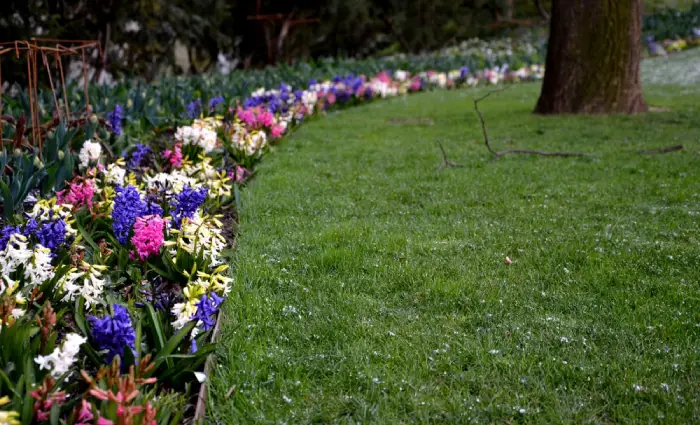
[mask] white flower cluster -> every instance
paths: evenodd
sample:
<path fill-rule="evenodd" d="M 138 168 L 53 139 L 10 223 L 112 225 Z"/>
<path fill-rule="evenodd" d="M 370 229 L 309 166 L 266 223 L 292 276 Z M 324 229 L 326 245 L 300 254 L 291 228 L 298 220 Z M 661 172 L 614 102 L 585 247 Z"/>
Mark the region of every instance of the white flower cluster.
<path fill-rule="evenodd" d="M 0 265 L 2 277 L 4 282 L 12 282 L 10 275 L 23 265 L 25 284 L 29 287 L 35 287 L 54 276 L 54 268 L 51 264 L 51 253 L 49 249 L 37 244 L 33 250 L 29 249 L 27 238 L 19 233 L 11 234 L 7 245 L 4 250 L 0 252 Z"/>
<path fill-rule="evenodd" d="M 186 251 L 191 254 L 195 255 L 202 254 L 204 258 L 210 260 L 213 267 L 222 264 L 221 253 L 225 247 L 225 240 L 221 234 L 221 223 L 215 219 L 202 220 L 196 216 L 191 220 L 186 218 L 183 220 L 181 228 L 177 233 L 177 247 Z M 175 252 L 171 252 L 175 256 Z"/>
<path fill-rule="evenodd" d="M 126 174 L 126 169 L 123 168 L 115 163 L 113 163 L 108 165 L 104 172 L 104 178 L 106 183 L 113 185 L 124 185 Z"/>
<path fill-rule="evenodd" d="M 51 264 L 51 253 L 50 249 L 44 247 L 39 244 L 37 244 L 34 248 L 32 255 L 28 262 L 25 265 L 24 275 L 26 282 L 33 287 L 37 286 L 54 276 L 54 268 Z"/>
<path fill-rule="evenodd" d="M 77 333 L 69 333 L 60 347 L 56 347 L 52 353 L 46 356 L 38 356 L 34 359 L 41 369 L 50 370 L 51 376 L 56 379 L 68 372 L 77 359 L 77 356 L 80 350 L 80 346 L 88 340 Z"/>
<path fill-rule="evenodd" d="M 186 302 L 176 303 L 173 307 L 171 312 L 177 318 L 172 322 L 172 326 L 176 329 L 180 329 L 193 319 L 191 318 L 196 314 L 197 308 L 197 299 L 193 299 Z"/>
<path fill-rule="evenodd" d="M 174 170 L 169 173 L 159 173 L 152 176 L 146 176 L 146 185 L 148 190 L 165 190 L 167 194 L 178 194 L 183 190 L 185 186 L 190 186 L 192 187 L 196 185 L 196 181 L 194 178 L 190 177 L 180 170 Z"/>
<path fill-rule="evenodd" d="M 106 270 L 106 266 L 96 265 L 90 265 L 85 262 L 82 262 L 82 272 L 74 268 L 57 283 L 63 294 L 63 301 L 72 301 L 79 296 L 82 296 L 88 309 L 102 302 L 102 296 L 106 284 L 106 280 L 101 273 Z"/>
<path fill-rule="evenodd" d="M 305 90 L 302 95 L 302 99 L 301 100 L 304 106 L 311 112 L 312 112 L 318 100 L 317 91 L 320 91 L 321 87 L 317 84 L 319 90 Z"/>
<path fill-rule="evenodd" d="M 215 149 L 217 142 L 217 135 L 216 131 L 206 128 L 191 126 L 178 127 L 175 135 L 175 139 L 181 142 L 185 145 L 191 145 L 201 147 L 205 153 L 208 153 Z"/>
<path fill-rule="evenodd" d="M 95 163 L 99 161 L 102 151 L 100 143 L 90 140 L 86 140 L 83 145 L 79 154 L 79 165 L 82 170 L 88 167 L 93 163 Z"/>
<path fill-rule="evenodd" d="M 267 145 L 267 136 L 265 132 L 260 130 L 247 131 L 244 125 L 237 123 L 233 125 L 233 132 L 231 136 L 232 144 L 238 149 L 244 152 L 248 156 L 252 156 L 260 153 L 263 148 Z"/>
<path fill-rule="evenodd" d="M 375 79 L 371 82 L 370 86 L 374 95 L 383 98 L 391 97 L 395 96 L 399 94 L 397 87 L 380 80 Z"/>
<path fill-rule="evenodd" d="M 410 76 L 409 72 L 401 70 L 396 70 L 393 75 L 394 79 L 398 80 L 398 81 L 402 82 L 406 81 L 409 77 Z"/>
<path fill-rule="evenodd" d="M 208 198 L 217 199 L 221 197 L 230 196 L 232 187 L 231 180 L 228 176 L 225 170 L 218 170 L 213 166 L 211 157 L 201 156 L 196 164 L 188 164 L 184 165 L 181 171 L 192 181 L 188 186 L 195 187 L 196 185 L 195 180 L 208 188 Z M 178 187 L 177 192 L 183 189 Z"/>

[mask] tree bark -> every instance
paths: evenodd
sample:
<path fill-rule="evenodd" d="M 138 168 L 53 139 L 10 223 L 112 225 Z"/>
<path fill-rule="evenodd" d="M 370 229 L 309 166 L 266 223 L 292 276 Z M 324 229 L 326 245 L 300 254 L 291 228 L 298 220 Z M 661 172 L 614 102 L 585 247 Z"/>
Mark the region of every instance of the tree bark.
<path fill-rule="evenodd" d="M 548 48 L 544 80 L 535 113 L 544 114 L 578 113 L 589 114 L 620 113 L 633 114 L 647 111 L 647 106 L 643 99 L 640 79 L 642 0 L 553 0 Z"/>

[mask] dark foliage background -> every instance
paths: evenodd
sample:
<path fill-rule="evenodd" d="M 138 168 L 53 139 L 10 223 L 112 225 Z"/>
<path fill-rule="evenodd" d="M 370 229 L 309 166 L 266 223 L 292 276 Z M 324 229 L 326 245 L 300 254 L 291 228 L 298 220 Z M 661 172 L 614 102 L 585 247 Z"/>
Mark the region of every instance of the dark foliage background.
<path fill-rule="evenodd" d="M 344 57 L 359 58 L 396 53 L 421 53 L 475 36 L 511 35 L 514 28 L 528 28 L 541 24 L 551 5 L 550 0 L 205 0 L 1 0 L 0 5 L 0 41 L 25 40 L 33 37 L 98 40 L 107 47 L 105 57 L 91 57 L 92 65 L 115 76 L 141 76 L 149 81 L 161 75 L 194 74 L 216 69 L 219 58 L 225 58 L 229 68 L 258 68 L 269 64 L 294 63 L 322 57 Z M 696 0 L 682 0 L 682 11 L 667 6 L 679 6 L 679 0 L 646 0 L 645 34 L 663 38 L 685 35 L 700 24 L 700 3 Z M 26 65 L 5 55 L 2 67 L 4 81 L 23 81 Z M 249 19 L 257 15 L 277 15 L 279 19 L 269 23 L 267 37 L 264 21 Z M 294 24 L 297 19 L 305 23 Z"/>
<path fill-rule="evenodd" d="M 252 67 L 324 57 L 365 57 L 370 55 L 403 52 L 415 53 L 443 46 L 451 41 L 493 33 L 492 24 L 519 18 L 539 18 L 539 12 L 533 0 L 300 0 L 292 2 L 283 0 L 3 0 L 0 5 L 0 40 L 7 41 L 35 37 L 70 39 L 97 39 L 106 47 L 107 57 L 90 59 L 97 68 L 103 67 L 114 75 L 139 75 L 151 79 L 164 73 L 196 73 L 214 69 L 220 54 L 236 68 Z M 281 18 L 270 24 L 268 40 L 262 23 L 248 18 L 259 14 L 263 15 L 280 14 Z M 21 66 L 5 63 L 3 68 L 5 80 L 22 70 Z M 293 21 L 299 19 L 315 21 L 294 25 Z M 546 8 L 550 1 L 542 1 Z"/>

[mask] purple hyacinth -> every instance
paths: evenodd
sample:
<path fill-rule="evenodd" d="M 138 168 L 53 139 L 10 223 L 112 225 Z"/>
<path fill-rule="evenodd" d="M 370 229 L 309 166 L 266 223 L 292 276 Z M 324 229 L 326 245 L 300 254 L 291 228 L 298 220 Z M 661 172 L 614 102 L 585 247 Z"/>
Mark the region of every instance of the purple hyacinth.
<path fill-rule="evenodd" d="M 212 98 L 209 103 L 209 107 L 210 113 L 213 112 L 217 105 L 218 105 L 224 102 L 224 98 L 222 96 L 218 96 L 213 98 Z"/>
<path fill-rule="evenodd" d="M 114 109 L 114 110 L 108 113 L 107 116 L 113 133 L 118 136 L 122 134 L 123 109 L 121 105 L 117 104 Z"/>
<path fill-rule="evenodd" d="M 125 188 L 117 185 L 115 190 L 117 194 L 114 200 L 114 207 L 112 212 L 113 228 L 114 233 L 121 245 L 126 245 L 128 241 L 131 229 L 137 217 L 142 216 L 147 208 L 136 188 L 130 185 Z"/>
<path fill-rule="evenodd" d="M 21 233 L 19 226 L 15 226 L 7 225 L 0 232 L 0 250 L 4 250 L 6 247 L 12 234 Z"/>
<path fill-rule="evenodd" d="M 60 218 L 56 220 L 46 222 L 35 232 L 40 244 L 54 252 L 62 246 L 65 242 L 66 228 L 66 222 Z"/>
<path fill-rule="evenodd" d="M 157 194 L 149 194 L 146 198 L 145 205 L 145 209 L 143 215 L 154 215 L 163 216 L 163 209 L 158 202 L 159 200 Z"/>
<path fill-rule="evenodd" d="M 460 78 L 464 79 L 465 78 L 469 75 L 469 67 L 465 66 L 460 69 Z"/>
<path fill-rule="evenodd" d="M 195 189 L 189 186 L 186 186 L 171 203 L 171 214 L 173 218 L 173 222 L 176 228 L 180 228 L 183 217 L 193 218 L 197 210 L 205 201 L 208 193 L 208 188 L 202 187 Z"/>
<path fill-rule="evenodd" d="M 214 293 L 208 295 L 203 295 L 199 302 L 197 304 L 197 310 L 192 320 L 202 322 L 202 326 L 206 332 L 210 330 L 215 326 L 215 321 L 214 317 L 217 313 L 221 304 L 225 299 Z"/>
<path fill-rule="evenodd" d="M 138 167 L 142 165 L 144 160 L 149 155 L 151 151 L 149 146 L 142 144 L 138 144 L 134 146 L 134 150 L 131 155 L 128 165 L 129 168 L 134 168 Z"/>
<path fill-rule="evenodd" d="M 274 98 L 269 101 L 268 108 L 267 108 L 270 112 L 274 113 L 278 112 L 281 108 L 282 104 L 281 100 L 278 98 Z"/>
<path fill-rule="evenodd" d="M 259 97 L 252 97 L 244 100 L 243 105 L 243 107 L 247 109 L 250 108 L 258 106 L 262 103 L 262 99 Z"/>
<path fill-rule="evenodd" d="M 135 343 L 136 335 L 131 320 L 125 307 L 114 303 L 113 308 L 114 313 L 112 316 L 106 315 L 102 318 L 91 316 L 87 317 L 91 330 L 91 335 L 95 342 L 99 350 L 107 350 L 107 363 L 110 363 L 116 355 L 122 356 L 128 346 L 135 354 Z"/>
<path fill-rule="evenodd" d="M 33 218 L 30 218 L 26 224 L 24 229 L 22 232 L 23 235 L 28 237 L 29 236 L 35 234 L 39 226 L 38 222 Z"/>
<path fill-rule="evenodd" d="M 197 100 L 191 102 L 187 105 L 186 106 L 186 116 L 191 119 L 195 119 L 199 117 L 201 113 L 201 99 L 197 99 Z"/>

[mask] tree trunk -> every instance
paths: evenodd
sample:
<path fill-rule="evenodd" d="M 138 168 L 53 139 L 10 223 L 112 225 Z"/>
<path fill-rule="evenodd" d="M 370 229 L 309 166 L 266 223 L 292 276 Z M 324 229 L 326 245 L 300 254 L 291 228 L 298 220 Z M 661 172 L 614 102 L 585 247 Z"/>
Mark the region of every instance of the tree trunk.
<path fill-rule="evenodd" d="M 544 80 L 535 113 L 546 114 L 573 113 L 595 114 L 602 113 L 638 113 L 647 111 L 647 106 L 643 99 L 640 78 L 642 0 L 553 0 L 548 48 Z"/>

